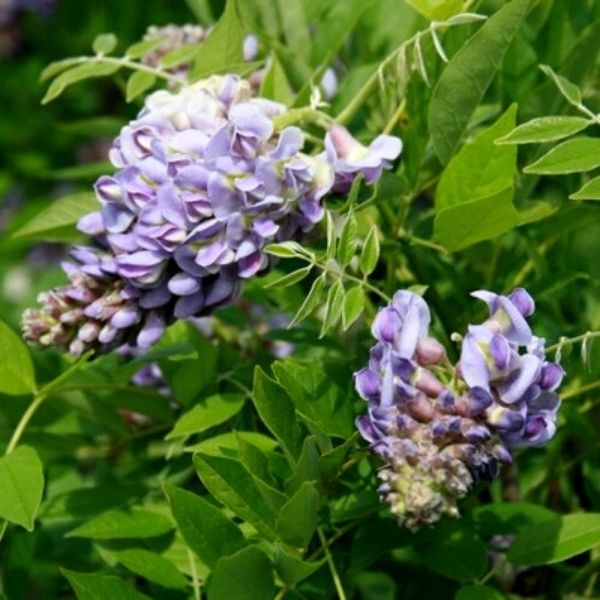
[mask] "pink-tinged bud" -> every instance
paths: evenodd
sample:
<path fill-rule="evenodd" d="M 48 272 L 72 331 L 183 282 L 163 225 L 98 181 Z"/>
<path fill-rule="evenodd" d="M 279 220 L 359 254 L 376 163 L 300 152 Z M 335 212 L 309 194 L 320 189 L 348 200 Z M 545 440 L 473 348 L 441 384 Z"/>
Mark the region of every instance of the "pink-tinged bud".
<path fill-rule="evenodd" d="M 418 363 L 422 366 L 427 366 L 439 364 L 446 357 L 446 351 L 442 344 L 433 338 L 429 337 L 423 337 L 418 340 L 416 348 L 416 358 Z"/>
<path fill-rule="evenodd" d="M 445 388 L 443 384 L 429 371 L 420 367 L 416 373 L 416 377 L 414 382 L 414 386 L 423 393 L 432 398 L 436 398 L 444 392 Z"/>
<path fill-rule="evenodd" d="M 423 393 L 419 393 L 415 395 L 415 397 L 411 398 L 408 404 L 408 409 L 411 416 L 418 421 L 423 422 L 429 422 L 435 416 L 435 410 L 429 399 Z"/>

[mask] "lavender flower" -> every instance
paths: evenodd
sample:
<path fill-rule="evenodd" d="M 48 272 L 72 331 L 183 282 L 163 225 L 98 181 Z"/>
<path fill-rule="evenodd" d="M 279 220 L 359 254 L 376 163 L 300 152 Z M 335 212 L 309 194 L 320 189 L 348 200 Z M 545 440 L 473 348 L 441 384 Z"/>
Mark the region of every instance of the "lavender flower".
<path fill-rule="evenodd" d="M 160 90 L 149 96 L 138 118 L 122 129 L 109 154 L 117 170 L 113 175 L 101 177 L 94 185 L 102 210 L 86 215 L 79 223 L 80 230 L 96 238 L 103 251 L 78 247 L 73 253 L 76 262 L 66 268 L 73 285 L 57 292 L 61 302 L 42 296 L 43 311 L 29 311 L 24 318 L 27 339 L 46 345 L 58 345 L 76 353 L 88 348 L 105 351 L 124 343 L 146 348 L 160 338 L 166 325 L 177 319 L 208 314 L 237 297 L 242 281 L 268 269 L 269 259 L 262 249 L 269 243 L 293 238 L 311 229 L 323 216 L 322 199 L 333 187 L 337 171 L 325 152 L 315 157 L 302 152 L 305 136 L 296 126 L 277 131 L 274 120 L 285 112 L 285 106 L 262 98 L 253 98 L 249 84 L 235 76 L 213 77 L 182 89 L 178 94 Z M 62 310 L 71 311 L 73 301 L 86 303 L 93 296 L 93 308 L 78 305 L 80 320 L 70 320 L 66 329 L 62 326 Z"/>
<path fill-rule="evenodd" d="M 397 292 L 389 306 L 380 310 L 373 323 L 373 335 L 378 341 L 372 349 L 368 366 L 355 374 L 355 385 L 359 394 L 368 404 L 368 412 L 357 420 L 358 429 L 376 454 L 387 463 L 378 475 L 382 482 L 379 491 L 401 523 L 412 529 L 436 522 L 443 515 L 458 516 L 457 500 L 464 496 L 479 479 L 494 479 L 501 463 L 510 463 L 514 447 L 541 445 L 553 437 L 559 400 L 555 392 L 563 376 L 563 368 L 544 359 L 543 340 L 533 337 L 526 319 L 534 310 L 533 300 L 525 290 L 519 289 L 505 297 L 482 291 L 473 295 L 489 303 L 490 317 L 481 325 L 471 326 L 463 344 L 460 364 L 454 367 L 449 363 L 442 345 L 427 334 L 431 315 L 422 297 L 407 291 Z"/>

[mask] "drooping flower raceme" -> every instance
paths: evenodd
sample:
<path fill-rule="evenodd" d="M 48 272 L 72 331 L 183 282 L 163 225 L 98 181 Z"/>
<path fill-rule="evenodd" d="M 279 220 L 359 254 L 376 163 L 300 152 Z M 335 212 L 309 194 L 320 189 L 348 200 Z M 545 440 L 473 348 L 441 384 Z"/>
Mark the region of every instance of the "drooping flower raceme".
<path fill-rule="evenodd" d="M 314 157 L 303 152 L 304 133 L 293 125 L 278 131 L 275 120 L 286 111 L 283 105 L 251 95 L 249 83 L 234 76 L 208 78 L 174 93 L 159 91 L 149 96 L 138 118 L 122 129 L 109 155 L 118 172 L 98 179 L 94 190 L 103 208 L 80 219 L 79 229 L 97 239 L 102 248 L 80 247 L 71 252 L 73 261 L 64 265 L 72 285 L 41 295 L 42 310 L 25 313 L 25 336 L 28 340 L 63 347 L 76 354 L 90 348 L 102 351 L 127 343 L 145 348 L 159 339 L 166 325 L 176 319 L 207 314 L 236 297 L 242 281 L 265 270 L 270 262 L 263 249 L 266 244 L 293 238 L 311 229 L 323 216 L 322 197 L 365 169 L 379 171 L 401 152 L 399 139 L 380 135 L 377 151 L 366 148 L 361 160 L 349 165 L 325 151 Z"/>
<path fill-rule="evenodd" d="M 545 361 L 543 340 L 533 336 L 526 320 L 534 311 L 534 302 L 525 290 L 517 289 L 507 297 L 481 291 L 473 294 L 488 304 L 491 316 L 483 324 L 471 326 L 463 341 L 460 363 L 452 367 L 442 344 L 427 335 L 431 312 L 422 297 L 408 291 L 398 291 L 389 306 L 380 310 L 373 324 L 373 335 L 377 339 L 368 366 L 355 374 L 356 390 L 368 404 L 368 412 L 357 420 L 358 428 L 371 447 L 386 463 L 379 473 L 381 483 L 379 491 L 401 523 L 412 529 L 435 522 L 443 515 L 458 516 L 457 502 L 481 479 L 494 479 L 501 463 L 511 463 L 513 448 L 542 445 L 555 433 L 559 400 L 556 391 L 564 372 L 559 365 Z"/>

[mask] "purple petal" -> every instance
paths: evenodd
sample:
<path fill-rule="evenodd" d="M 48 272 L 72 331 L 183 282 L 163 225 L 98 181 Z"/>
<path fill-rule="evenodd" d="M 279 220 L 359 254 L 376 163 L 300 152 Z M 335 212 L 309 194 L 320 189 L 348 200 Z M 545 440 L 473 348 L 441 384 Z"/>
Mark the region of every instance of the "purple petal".
<path fill-rule="evenodd" d="M 142 348 L 148 348 L 162 337 L 165 329 L 165 322 L 163 316 L 156 312 L 150 312 L 147 317 L 144 324 L 137 337 L 137 345 Z"/>
<path fill-rule="evenodd" d="M 199 291 L 200 287 L 200 283 L 198 279 L 189 275 L 186 273 L 178 273 L 171 278 L 168 283 L 168 288 L 171 293 L 178 296 L 188 296 Z"/>

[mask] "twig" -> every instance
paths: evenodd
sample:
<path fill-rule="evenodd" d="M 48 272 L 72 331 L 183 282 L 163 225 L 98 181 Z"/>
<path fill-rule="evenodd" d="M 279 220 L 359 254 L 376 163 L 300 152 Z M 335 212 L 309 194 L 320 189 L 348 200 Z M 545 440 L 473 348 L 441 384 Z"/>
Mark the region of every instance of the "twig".
<path fill-rule="evenodd" d="M 317 527 L 317 532 L 320 540 L 327 560 L 337 593 L 339 600 L 347 600 L 341 581 L 334 562 L 333 558 L 329 549 L 328 543 L 321 529 Z"/>

